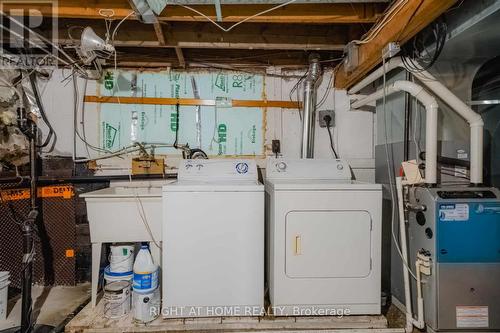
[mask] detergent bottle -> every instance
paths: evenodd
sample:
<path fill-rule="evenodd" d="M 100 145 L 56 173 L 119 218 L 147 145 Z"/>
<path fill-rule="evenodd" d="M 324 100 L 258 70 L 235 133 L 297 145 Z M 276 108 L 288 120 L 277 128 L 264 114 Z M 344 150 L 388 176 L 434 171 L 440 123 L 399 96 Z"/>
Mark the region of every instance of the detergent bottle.
<path fill-rule="evenodd" d="M 154 263 L 153 259 L 149 250 L 149 246 L 143 243 L 139 252 L 137 253 L 133 267 L 133 290 L 140 293 L 149 293 L 154 291 L 158 286 L 158 265 Z"/>

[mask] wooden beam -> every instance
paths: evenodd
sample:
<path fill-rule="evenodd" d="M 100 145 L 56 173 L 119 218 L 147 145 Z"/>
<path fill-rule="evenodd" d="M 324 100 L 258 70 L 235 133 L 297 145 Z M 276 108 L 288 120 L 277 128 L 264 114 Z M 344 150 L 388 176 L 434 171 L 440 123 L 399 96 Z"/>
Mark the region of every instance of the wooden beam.
<path fill-rule="evenodd" d="M 204 106 L 215 106 L 216 104 L 215 100 L 184 98 L 163 98 L 141 97 L 124 97 L 102 96 L 85 96 L 84 101 L 88 103 L 101 103 L 124 104 L 138 104 L 161 105 L 174 105 L 178 104 L 180 105 L 195 106 L 199 105 Z M 296 102 L 288 101 L 264 100 L 232 100 L 232 107 L 261 107 L 284 108 L 297 109 L 301 107 L 300 103 Z"/>
<path fill-rule="evenodd" d="M 181 48 L 179 47 L 175 47 L 175 51 L 179 62 L 179 66 L 183 68 L 187 67 L 186 66 L 186 62 L 184 56 L 184 55 Z"/>
<path fill-rule="evenodd" d="M 159 46 L 165 46 L 166 44 L 166 39 L 164 34 L 163 31 L 161 23 L 157 21 L 157 22 L 153 24 L 155 32 L 156 35 L 158 40 Z"/>
<path fill-rule="evenodd" d="M 359 45 L 359 51 L 358 55 L 359 63 L 358 67 L 351 73 L 346 73 L 343 65 L 340 66 L 335 77 L 335 87 L 341 89 L 346 89 L 352 86 L 361 79 L 382 61 L 381 56 L 383 48 L 390 42 L 398 41 L 401 45 L 406 42 L 443 13 L 454 4 L 457 0 L 408 0 L 399 11 L 375 36 L 372 40 L 364 44 Z"/>
<path fill-rule="evenodd" d="M 163 22 L 155 31 L 148 26 L 136 21 L 127 21 L 120 26 L 113 44 L 118 47 L 132 47 L 155 48 L 161 47 L 172 48 L 179 47 L 184 49 L 191 48 L 205 48 L 278 50 L 325 51 L 342 51 L 349 40 L 359 38 L 363 31 L 358 24 L 355 29 L 348 25 L 306 25 L 284 24 L 251 24 L 245 27 L 241 26 L 227 33 L 221 31 L 209 23 L 193 22 L 178 22 L 171 24 Z M 100 20 L 81 20 L 59 19 L 59 44 L 71 44 L 72 42 L 68 37 L 67 31 L 69 26 L 91 26 L 99 36 L 105 36 L 105 27 Z M 161 45 L 161 40 L 165 40 L 165 44 Z M 163 39 L 158 33 L 163 33 Z"/>
<path fill-rule="evenodd" d="M 250 22 L 275 23 L 343 23 L 372 23 L 376 21 L 387 5 L 375 4 L 355 4 L 337 3 L 335 4 L 292 4 L 256 17 L 248 21 Z M 274 5 L 228 5 L 222 6 L 223 22 L 238 22 L 255 14 L 271 8 Z M 206 21 L 206 18 L 187 9 L 177 6 L 168 6 L 159 17 L 160 20 L 177 21 Z M 217 15 L 214 6 L 210 5 L 199 5 L 194 8 L 216 21 Z"/>
<path fill-rule="evenodd" d="M 386 7 L 385 3 L 340 3 L 326 4 L 291 4 L 254 18 L 248 22 L 289 23 L 309 23 L 316 24 L 321 23 L 325 24 L 334 23 L 374 23 L 380 16 Z M 56 15 L 61 18 L 74 18 L 103 19 L 99 12 L 102 8 L 114 10 L 114 19 L 122 19 L 131 12 L 128 0 L 59 0 L 56 13 L 50 3 L 27 3 L 21 7 L 18 2 L 14 4 L 7 3 L 3 4 L 3 9 L 7 10 L 12 7 L 38 10 L 44 16 Z M 264 4 L 242 5 L 222 5 L 223 22 L 236 22 L 270 8 L 275 5 Z M 161 21 L 206 21 L 206 18 L 187 9 L 176 5 L 168 5 L 157 19 Z M 193 7 L 216 21 L 216 11 L 214 5 L 193 5 Z M 129 19 L 136 19 L 134 16 Z"/>

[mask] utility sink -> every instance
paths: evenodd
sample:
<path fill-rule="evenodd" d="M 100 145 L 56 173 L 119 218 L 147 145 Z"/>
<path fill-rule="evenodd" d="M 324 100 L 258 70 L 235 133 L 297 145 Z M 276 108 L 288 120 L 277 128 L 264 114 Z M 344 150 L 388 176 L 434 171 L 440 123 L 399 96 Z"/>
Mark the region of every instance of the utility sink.
<path fill-rule="evenodd" d="M 81 195 L 86 201 L 91 241 L 92 243 L 117 242 L 161 241 L 162 217 L 162 200 L 161 187 L 175 180 L 163 180 L 161 181 L 137 182 L 122 182 L 112 183 L 111 187 L 87 193 Z"/>
<path fill-rule="evenodd" d="M 112 182 L 109 188 L 86 193 L 81 195 L 86 201 L 92 250 L 92 282 L 91 301 L 92 307 L 96 306 L 102 246 L 103 243 L 128 242 L 152 242 L 150 249 L 155 263 L 161 263 L 160 244 L 162 240 L 162 186 L 175 180 L 156 180 L 152 181 Z"/>

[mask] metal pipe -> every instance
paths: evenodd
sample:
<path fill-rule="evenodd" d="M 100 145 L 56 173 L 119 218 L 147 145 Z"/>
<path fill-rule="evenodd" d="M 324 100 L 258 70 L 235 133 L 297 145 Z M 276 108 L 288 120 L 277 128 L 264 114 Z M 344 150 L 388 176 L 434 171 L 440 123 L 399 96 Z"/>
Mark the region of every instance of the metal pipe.
<path fill-rule="evenodd" d="M 483 183 L 483 130 L 484 124 L 481 116 L 475 112 L 465 103 L 461 100 L 431 74 L 419 67 L 417 72 L 411 72 L 415 77 L 438 97 L 469 123 L 470 129 L 470 159 L 471 163 L 470 174 L 470 180 L 471 184 L 478 185 Z M 385 63 L 385 68 L 382 66 L 355 85 L 347 93 L 352 94 L 358 93 L 362 89 L 377 79 L 383 76 L 384 72 L 387 73 L 396 68 L 406 69 L 402 60 L 400 57 L 395 57 Z"/>
<path fill-rule="evenodd" d="M 32 332 L 33 328 L 32 315 L 32 275 L 34 251 L 33 236 L 33 230 L 38 214 L 36 201 L 37 193 L 37 139 L 38 131 L 35 122 L 30 122 L 30 195 L 31 209 L 27 217 L 24 221 L 22 226 L 23 244 L 23 258 L 22 263 L 23 265 L 21 279 L 22 277 L 21 330 L 22 333 Z"/>
<path fill-rule="evenodd" d="M 316 54 L 311 54 L 309 58 L 309 67 L 307 76 L 304 82 L 303 105 L 303 119 L 302 135 L 301 158 L 314 158 L 314 146 L 315 124 L 316 87 L 321 71 L 319 60 L 319 56 Z"/>

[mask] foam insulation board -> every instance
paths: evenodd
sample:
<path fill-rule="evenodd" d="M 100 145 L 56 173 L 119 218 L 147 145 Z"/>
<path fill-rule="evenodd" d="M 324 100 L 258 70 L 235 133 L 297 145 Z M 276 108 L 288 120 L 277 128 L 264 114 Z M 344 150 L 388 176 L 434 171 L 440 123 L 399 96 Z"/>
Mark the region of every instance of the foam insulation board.
<path fill-rule="evenodd" d="M 164 71 L 143 71 L 121 70 L 116 72 L 110 71 L 106 73 L 98 88 L 101 96 L 188 98 L 194 98 L 191 76 L 195 78 L 200 98 L 213 100 L 219 97 L 247 100 L 262 100 L 264 96 L 264 76 L 231 71 L 199 72 Z M 135 140 L 139 142 L 173 144 L 178 130 L 178 143 L 196 148 L 196 106 L 180 106 L 178 124 L 176 120 L 176 105 L 169 105 L 100 104 L 100 143 L 102 148 L 112 151 L 128 146 Z M 201 148 L 210 156 L 234 156 L 251 155 L 260 156 L 264 154 L 265 109 L 236 107 L 225 108 L 209 106 L 201 106 Z M 157 149 L 159 153 L 180 154 L 172 148 Z"/>

